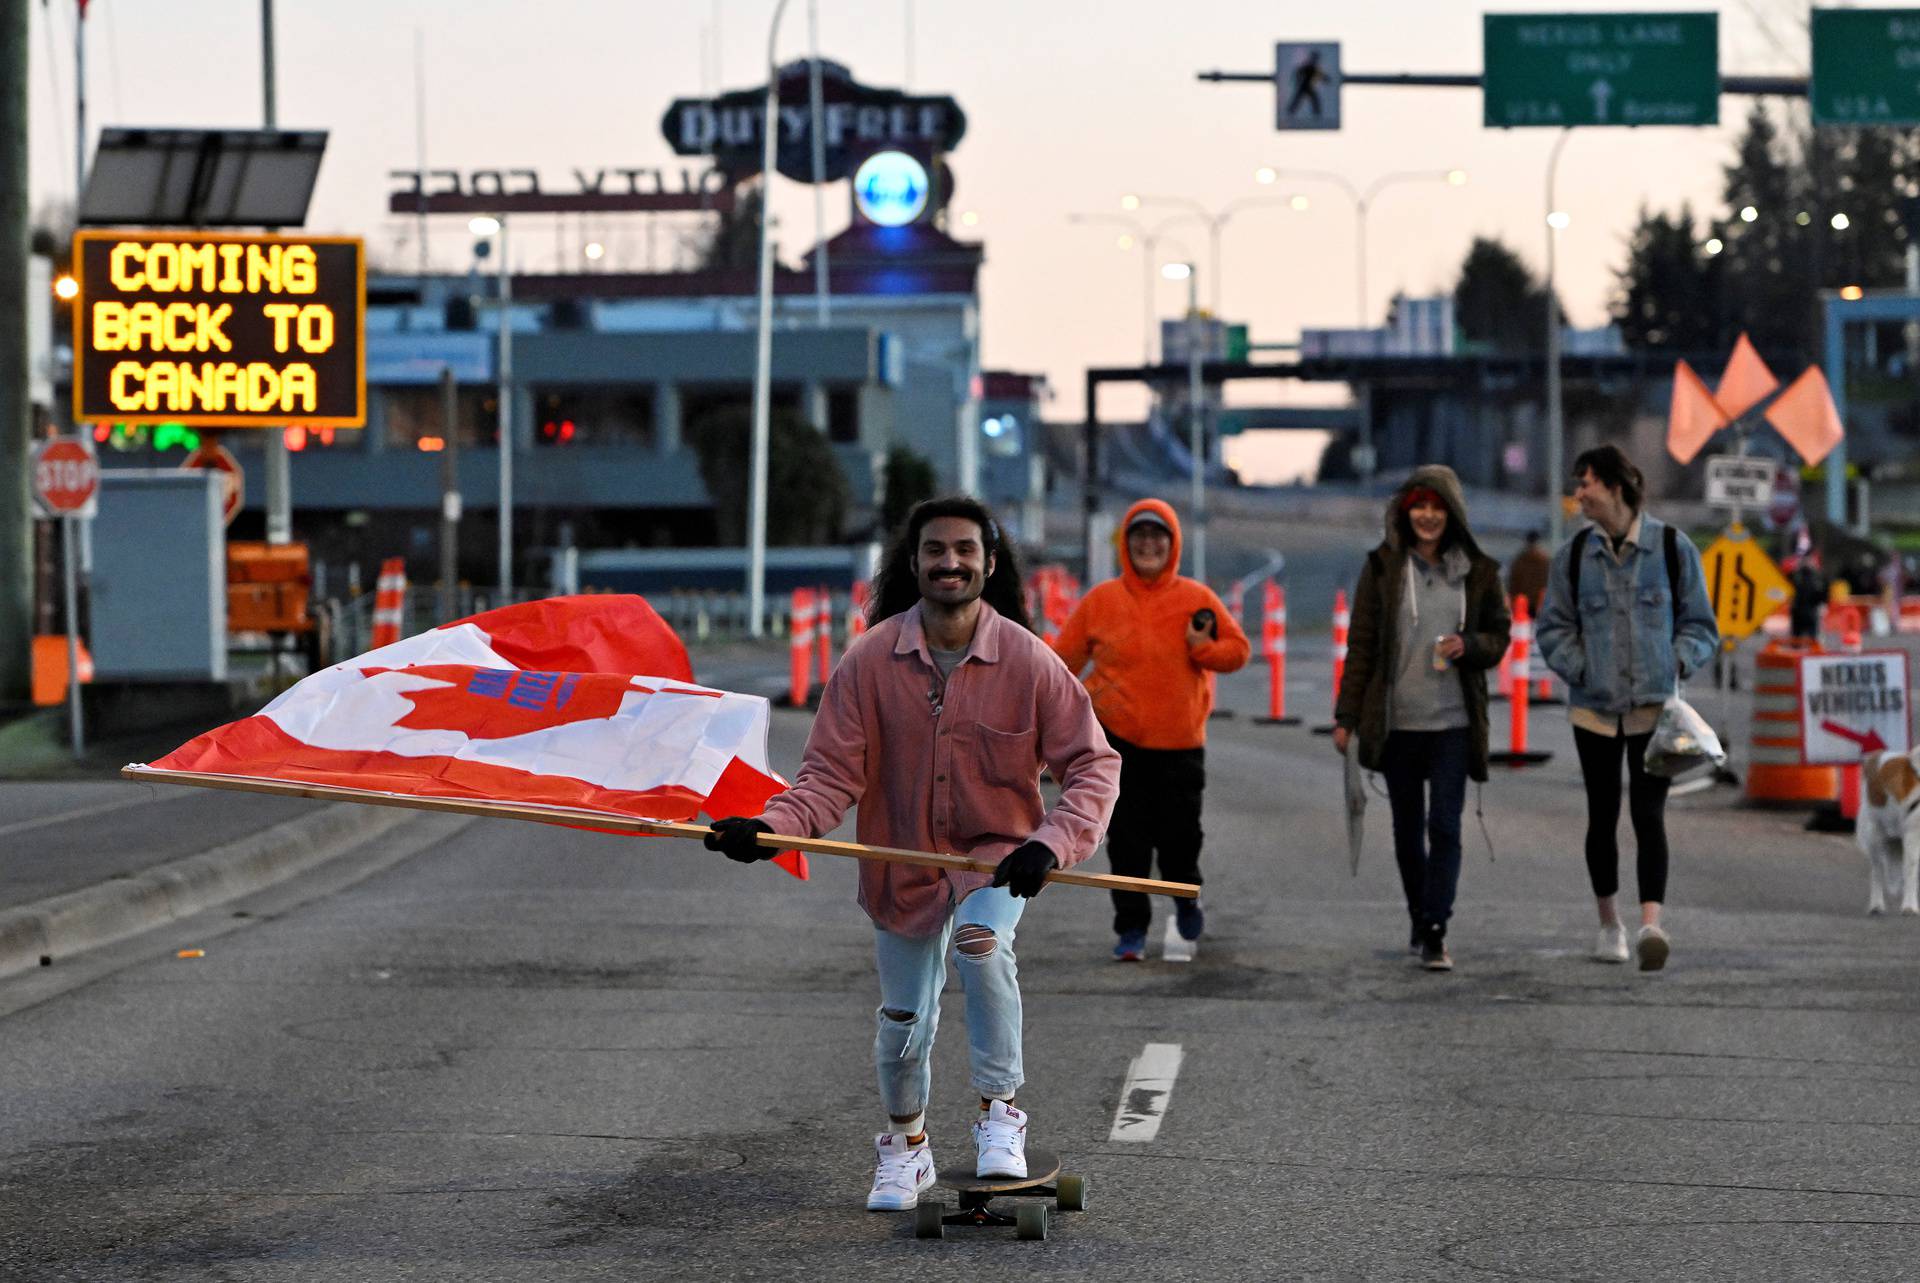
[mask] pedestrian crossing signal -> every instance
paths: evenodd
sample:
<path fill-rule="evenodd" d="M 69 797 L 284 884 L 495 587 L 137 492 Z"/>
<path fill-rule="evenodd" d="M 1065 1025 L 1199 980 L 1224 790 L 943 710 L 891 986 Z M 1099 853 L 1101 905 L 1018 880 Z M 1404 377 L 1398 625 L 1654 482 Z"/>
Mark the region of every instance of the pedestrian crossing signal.
<path fill-rule="evenodd" d="M 1277 116 L 1276 128 L 1280 130 L 1336 130 L 1341 126 L 1341 92 L 1340 45 L 1336 42 L 1276 43 L 1275 79 Z"/>

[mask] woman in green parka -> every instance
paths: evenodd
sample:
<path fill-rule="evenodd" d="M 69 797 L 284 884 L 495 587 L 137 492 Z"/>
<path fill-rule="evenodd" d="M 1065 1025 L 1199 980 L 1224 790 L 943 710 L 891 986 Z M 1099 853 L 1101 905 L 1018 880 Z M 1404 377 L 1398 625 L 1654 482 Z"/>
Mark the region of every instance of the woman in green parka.
<path fill-rule="evenodd" d="M 1445 942 L 1460 870 L 1462 819 L 1467 779 L 1488 779 L 1488 670 L 1498 665 L 1509 644 L 1510 618 L 1497 563 L 1483 553 L 1469 530 L 1463 491 L 1452 469 L 1432 464 L 1415 470 L 1388 502 L 1383 542 L 1367 556 L 1353 599 L 1348 653 L 1336 705 L 1334 740 L 1339 752 L 1358 752 L 1361 766 L 1384 774 L 1391 804 L 1395 851 L 1412 926 L 1411 944 L 1428 970 L 1449 971 L 1453 964 Z"/>

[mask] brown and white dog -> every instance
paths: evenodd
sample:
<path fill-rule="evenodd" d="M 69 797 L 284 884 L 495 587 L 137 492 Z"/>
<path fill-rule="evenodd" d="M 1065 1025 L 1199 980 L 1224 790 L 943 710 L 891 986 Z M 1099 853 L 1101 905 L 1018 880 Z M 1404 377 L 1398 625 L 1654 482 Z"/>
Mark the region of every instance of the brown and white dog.
<path fill-rule="evenodd" d="M 1898 891 L 1904 915 L 1920 914 L 1920 748 L 1907 754 L 1876 752 L 1868 754 L 1860 764 L 1863 796 L 1856 828 L 1856 843 L 1867 859 L 1870 883 L 1868 913 L 1885 913 L 1887 899 Z"/>

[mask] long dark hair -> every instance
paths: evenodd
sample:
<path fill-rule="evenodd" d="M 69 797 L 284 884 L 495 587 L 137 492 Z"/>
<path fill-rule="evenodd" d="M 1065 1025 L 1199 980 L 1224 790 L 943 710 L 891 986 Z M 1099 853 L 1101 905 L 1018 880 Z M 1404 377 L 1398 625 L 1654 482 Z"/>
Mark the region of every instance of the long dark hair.
<path fill-rule="evenodd" d="M 971 521 L 981 528 L 984 550 L 994 563 L 984 585 L 983 598 L 995 611 L 1031 631 L 1016 550 L 1002 538 L 1002 530 L 985 505 L 970 496 L 956 495 L 928 499 L 915 506 L 882 560 L 868 614 L 869 627 L 910 609 L 921 597 L 912 561 L 926 523 L 945 516 Z"/>

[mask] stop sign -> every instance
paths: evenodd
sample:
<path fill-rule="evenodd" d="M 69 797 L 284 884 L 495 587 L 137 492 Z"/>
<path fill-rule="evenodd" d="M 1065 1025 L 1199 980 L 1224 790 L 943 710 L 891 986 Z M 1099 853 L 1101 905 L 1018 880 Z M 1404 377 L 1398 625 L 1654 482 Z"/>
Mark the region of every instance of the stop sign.
<path fill-rule="evenodd" d="M 92 517 L 96 513 L 99 484 L 99 467 L 91 443 L 77 437 L 59 437 L 40 441 L 35 446 L 31 462 L 31 481 L 34 499 L 41 515 L 51 518 L 67 516 Z"/>
<path fill-rule="evenodd" d="M 238 460 L 220 444 L 209 440 L 192 451 L 180 465 L 182 469 L 204 469 L 214 471 L 220 475 L 222 484 L 222 510 L 224 523 L 230 525 L 242 506 L 244 491 L 244 473 Z"/>

